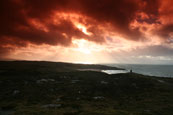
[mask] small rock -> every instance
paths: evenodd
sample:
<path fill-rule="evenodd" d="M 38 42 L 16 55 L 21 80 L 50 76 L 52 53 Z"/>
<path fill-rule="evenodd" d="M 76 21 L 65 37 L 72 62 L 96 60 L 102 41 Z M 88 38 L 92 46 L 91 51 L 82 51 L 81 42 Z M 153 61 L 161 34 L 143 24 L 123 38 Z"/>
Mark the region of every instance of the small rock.
<path fill-rule="evenodd" d="M 54 92 L 54 89 L 50 89 L 51 92 Z"/>
<path fill-rule="evenodd" d="M 66 76 L 62 76 L 59 78 L 65 79 L 68 77 Z"/>
<path fill-rule="evenodd" d="M 13 93 L 13 95 L 15 95 L 21 92 L 18 90 L 14 90 Z"/>
<path fill-rule="evenodd" d="M 61 107 L 61 104 L 49 104 L 41 106 L 43 108 L 57 108 Z"/>
<path fill-rule="evenodd" d="M 24 81 L 24 84 L 27 85 L 28 85 L 28 81 Z"/>
<path fill-rule="evenodd" d="M 56 101 L 58 102 L 62 99 L 59 98 L 57 98 Z"/>
<path fill-rule="evenodd" d="M 132 83 L 132 86 L 136 87 L 137 86 L 136 83 Z"/>
<path fill-rule="evenodd" d="M 151 111 L 147 109 L 143 111 L 149 113 Z"/>
<path fill-rule="evenodd" d="M 71 83 L 76 83 L 80 81 L 81 80 L 72 80 Z"/>
<path fill-rule="evenodd" d="M 39 83 L 50 82 L 55 82 L 55 80 L 53 79 L 41 79 L 36 81 L 39 85 Z"/>
<path fill-rule="evenodd" d="M 52 79 L 48 79 L 49 81 L 54 82 L 56 80 Z"/>
<path fill-rule="evenodd" d="M 109 83 L 105 81 L 101 81 L 100 83 L 102 84 L 106 84 L 105 85 Z"/>
<path fill-rule="evenodd" d="M 38 83 L 47 82 L 49 80 L 44 79 L 39 80 L 35 81 Z"/>
<path fill-rule="evenodd" d="M 76 100 L 80 100 L 79 96 L 78 98 L 77 96 Z"/>
<path fill-rule="evenodd" d="M 95 97 L 92 98 L 96 100 L 100 99 L 104 99 L 104 97 L 102 96 L 97 96 Z"/>

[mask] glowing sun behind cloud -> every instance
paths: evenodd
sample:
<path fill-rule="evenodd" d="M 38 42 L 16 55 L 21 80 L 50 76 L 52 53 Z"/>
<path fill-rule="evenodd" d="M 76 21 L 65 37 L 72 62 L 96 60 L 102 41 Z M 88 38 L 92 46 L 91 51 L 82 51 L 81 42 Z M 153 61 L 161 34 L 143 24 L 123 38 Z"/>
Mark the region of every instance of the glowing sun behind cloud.
<path fill-rule="evenodd" d="M 77 24 L 76 27 L 80 29 L 83 33 L 87 35 L 91 35 L 92 34 L 88 32 L 86 28 L 86 27 L 81 24 Z"/>

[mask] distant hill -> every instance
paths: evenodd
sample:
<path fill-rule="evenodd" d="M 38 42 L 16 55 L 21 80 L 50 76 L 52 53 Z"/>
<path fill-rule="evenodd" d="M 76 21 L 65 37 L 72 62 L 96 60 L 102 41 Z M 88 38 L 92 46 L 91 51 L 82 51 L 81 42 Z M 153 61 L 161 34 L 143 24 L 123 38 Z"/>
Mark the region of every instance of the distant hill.
<path fill-rule="evenodd" d="M 5 69 L 16 70 L 20 69 L 24 70 L 28 70 L 28 69 L 32 71 L 37 71 L 35 70 L 40 71 L 38 70 L 43 71 L 55 71 L 59 72 L 64 71 L 74 71 L 84 69 L 89 69 L 106 70 L 123 70 L 122 68 L 112 67 L 102 65 L 94 64 L 76 64 L 72 63 L 58 62 L 39 61 L 0 61 L 0 70 L 3 70 L 5 66 L 7 68 Z"/>

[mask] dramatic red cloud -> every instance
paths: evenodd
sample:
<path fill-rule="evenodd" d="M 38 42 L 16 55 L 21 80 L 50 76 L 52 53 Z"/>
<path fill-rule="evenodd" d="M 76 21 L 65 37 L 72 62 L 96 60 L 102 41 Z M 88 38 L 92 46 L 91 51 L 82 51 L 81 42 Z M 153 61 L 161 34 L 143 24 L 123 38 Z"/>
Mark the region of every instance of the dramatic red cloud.
<path fill-rule="evenodd" d="M 139 44 L 151 41 L 150 45 L 157 45 L 161 42 L 165 44 L 172 44 L 173 40 L 173 7 L 172 9 L 173 1 L 171 0 L 0 0 L 0 26 L 0 57 L 4 57 L 12 54 L 16 51 L 22 48 L 26 48 L 30 46 L 30 44 L 37 46 L 41 46 L 46 45 L 46 47 L 53 46 L 74 47 L 74 43 L 73 40 L 84 40 L 93 42 L 97 44 L 107 45 L 112 47 L 112 40 L 117 49 L 122 49 L 116 44 L 120 44 L 127 45 L 125 49 L 130 48 L 131 41 L 134 41 L 133 46 L 139 42 Z M 124 40 L 129 42 L 122 43 Z"/>

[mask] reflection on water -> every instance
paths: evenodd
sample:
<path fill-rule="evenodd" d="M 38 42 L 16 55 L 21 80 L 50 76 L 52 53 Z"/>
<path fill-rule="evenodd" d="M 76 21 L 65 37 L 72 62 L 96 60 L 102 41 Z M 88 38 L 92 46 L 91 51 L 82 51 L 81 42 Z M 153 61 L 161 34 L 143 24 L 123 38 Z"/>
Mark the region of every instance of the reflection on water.
<path fill-rule="evenodd" d="M 130 71 L 126 70 L 102 70 L 102 72 L 104 72 L 108 74 L 113 74 L 124 73 L 128 73 Z"/>

